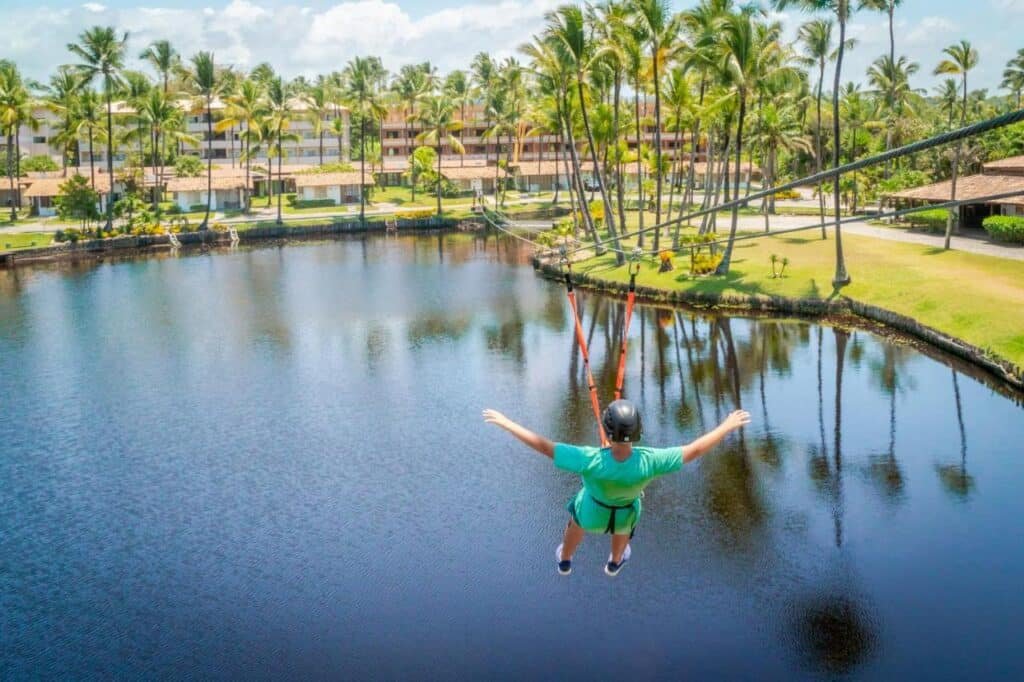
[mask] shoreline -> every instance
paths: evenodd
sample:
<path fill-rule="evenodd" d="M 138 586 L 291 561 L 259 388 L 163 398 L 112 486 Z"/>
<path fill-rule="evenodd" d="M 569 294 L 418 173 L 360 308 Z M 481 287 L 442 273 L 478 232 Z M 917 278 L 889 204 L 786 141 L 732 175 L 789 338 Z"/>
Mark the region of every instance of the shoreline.
<path fill-rule="evenodd" d="M 754 315 L 784 315 L 846 322 L 869 331 L 893 331 L 924 347 L 937 350 L 984 372 L 987 377 L 1012 390 L 1019 401 L 1024 393 L 1024 369 L 1001 357 L 993 355 L 963 340 L 922 324 L 913 318 L 876 306 L 843 296 L 833 300 L 799 299 L 779 296 L 725 295 L 703 293 L 639 285 L 636 286 L 636 300 L 650 303 L 729 312 L 741 312 Z M 573 284 L 589 290 L 623 296 L 628 293 L 628 284 L 573 271 Z M 559 266 L 535 256 L 530 259 L 535 270 L 545 278 L 562 280 L 564 276 Z"/>
<path fill-rule="evenodd" d="M 126 236 L 95 240 L 83 240 L 76 243 L 69 242 L 0 253 L 0 269 L 12 269 L 20 266 L 47 263 L 86 261 L 102 261 L 109 257 L 136 256 L 162 252 L 174 249 L 167 234 L 159 235 Z M 322 222 L 294 225 L 284 224 L 250 228 L 238 232 L 239 243 L 283 239 L 378 232 L 386 233 L 385 220 L 348 221 L 342 222 L 326 220 Z M 398 232 L 477 229 L 483 225 L 471 218 L 431 218 L 399 221 Z M 182 250 L 232 245 L 230 232 L 207 230 L 202 232 L 176 233 Z"/>

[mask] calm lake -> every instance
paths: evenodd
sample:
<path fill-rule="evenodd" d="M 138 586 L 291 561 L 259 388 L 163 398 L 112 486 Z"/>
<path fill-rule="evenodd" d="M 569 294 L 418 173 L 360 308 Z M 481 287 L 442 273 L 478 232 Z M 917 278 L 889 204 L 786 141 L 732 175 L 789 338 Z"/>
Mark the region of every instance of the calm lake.
<path fill-rule="evenodd" d="M 638 306 L 630 337 L 625 391 L 644 411 L 647 444 L 670 445 L 693 439 L 738 405 L 751 411 L 755 422 L 717 452 L 648 488 L 630 563 L 615 580 L 602 574 L 608 539 L 589 535 L 568 578 L 557 576 L 554 555 L 578 481 L 479 418 L 491 406 L 558 440 L 593 443 L 596 433 L 563 288 L 536 276 L 516 242 L 461 234 L 362 238 L 0 272 L 0 679 L 106 677 L 427 679 L 635 677 L 1009 679 L 1024 677 L 1024 496 L 1024 411 L 1016 400 L 941 360 L 869 333 L 796 320 L 750 319 Z M 581 309 L 604 402 L 611 396 L 624 304 L 581 291 Z"/>

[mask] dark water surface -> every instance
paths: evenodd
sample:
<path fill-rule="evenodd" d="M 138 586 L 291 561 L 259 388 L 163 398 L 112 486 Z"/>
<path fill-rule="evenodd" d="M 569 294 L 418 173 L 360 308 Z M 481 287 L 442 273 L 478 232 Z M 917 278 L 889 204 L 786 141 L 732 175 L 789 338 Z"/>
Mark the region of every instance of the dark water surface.
<path fill-rule="evenodd" d="M 808 677 L 1021 679 L 1024 584 L 1024 411 L 1016 402 L 942 362 L 868 333 L 796 321 L 736 319 L 640 307 L 630 337 L 626 391 L 644 409 L 647 443 L 674 444 L 694 438 L 739 404 L 752 412 L 756 423 L 717 452 L 648 488 L 632 561 L 614 581 L 602 574 L 607 539 L 588 536 L 569 579 L 557 576 L 553 555 L 577 481 L 479 419 L 488 405 L 560 440 L 591 441 L 596 437 L 562 288 L 536 277 L 513 243 L 454 235 L 325 242 L 67 268 L 0 273 L 0 678 L 102 677 L 569 678 L 718 676 L 753 679 Z M 604 401 L 611 392 L 622 303 L 582 292 L 582 308 Z"/>

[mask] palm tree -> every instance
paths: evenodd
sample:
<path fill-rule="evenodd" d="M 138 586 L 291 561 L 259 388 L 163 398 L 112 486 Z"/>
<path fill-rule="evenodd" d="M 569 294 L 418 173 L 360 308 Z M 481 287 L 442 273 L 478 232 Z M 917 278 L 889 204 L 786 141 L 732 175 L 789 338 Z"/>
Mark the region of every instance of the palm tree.
<path fill-rule="evenodd" d="M 455 70 L 448 74 L 445 80 L 444 87 L 444 91 L 447 97 L 451 99 L 459 109 L 460 113 L 460 120 L 464 126 L 466 121 L 465 114 L 466 105 L 470 103 L 472 98 L 472 93 L 469 79 L 465 71 L 461 70 Z M 460 143 L 463 139 L 464 131 L 460 129 L 459 134 Z M 461 154 L 461 165 L 465 164 L 465 154 Z"/>
<path fill-rule="evenodd" d="M 498 69 L 497 65 L 491 56 L 484 51 L 474 56 L 471 65 L 471 81 L 476 97 L 486 105 L 490 99 Z M 485 115 L 485 128 L 491 128 L 491 122 Z M 489 153 L 485 145 L 485 163 L 488 159 Z"/>
<path fill-rule="evenodd" d="M 442 184 L 441 161 L 443 144 L 448 144 L 455 153 L 464 154 L 464 148 L 462 144 L 452 133 L 461 130 L 463 124 L 461 120 L 456 120 L 453 115 L 457 104 L 444 95 L 429 98 L 417 116 L 417 120 L 424 126 L 424 130 L 417 137 L 417 142 L 434 145 L 437 153 L 437 176 L 436 185 L 437 215 L 440 219 L 442 212 Z"/>
<path fill-rule="evenodd" d="M 360 144 L 361 148 L 360 159 L 360 221 L 365 223 L 365 190 L 364 186 L 366 155 L 366 121 L 372 115 L 383 115 L 379 104 L 376 100 L 378 84 L 370 58 L 357 57 L 350 61 L 346 68 L 347 94 L 351 103 L 360 117 Z"/>
<path fill-rule="evenodd" d="M 152 200 L 154 213 L 159 208 L 160 190 L 163 184 L 163 173 L 167 140 L 195 145 L 199 145 L 199 140 L 185 132 L 184 113 L 172 97 L 159 88 L 152 88 L 148 95 L 137 103 L 137 115 L 152 130 L 153 156 L 153 164 L 156 168 Z"/>
<path fill-rule="evenodd" d="M 293 113 L 291 91 L 280 76 L 275 76 L 266 83 L 266 109 L 265 124 L 270 132 L 271 145 L 268 146 L 268 160 L 271 153 L 276 154 L 278 162 L 277 225 L 283 224 L 282 211 L 283 180 L 282 164 L 284 153 L 283 144 L 284 140 L 294 141 L 298 139 L 296 135 L 288 133 Z M 273 163 L 268 161 L 268 165 Z"/>
<path fill-rule="evenodd" d="M 778 152 L 783 150 L 794 156 L 798 152 L 813 153 L 813 145 L 810 139 L 805 135 L 796 110 L 796 104 L 780 97 L 775 101 L 769 101 L 761 107 L 757 130 L 755 134 L 755 141 L 764 151 L 765 156 L 764 169 L 764 186 L 766 190 L 772 188 L 775 183 Z M 765 231 L 769 231 L 769 215 L 775 213 L 775 196 L 768 196 L 765 201 L 764 209 Z"/>
<path fill-rule="evenodd" d="M 896 8 L 902 4 L 902 0 L 860 0 L 860 6 L 863 8 L 878 11 L 886 12 L 888 16 L 888 23 L 890 43 L 889 60 L 890 64 L 896 64 L 894 29 L 894 15 Z M 890 150 L 893 144 L 891 127 L 887 130 L 886 141 L 886 151 Z M 896 98 L 896 93 L 891 90 L 888 93 L 888 100 L 891 104 Z M 890 165 L 887 161 L 885 169 L 885 178 L 889 177 L 890 169 Z"/>
<path fill-rule="evenodd" d="M 806 56 L 806 63 L 818 66 L 818 76 L 816 90 L 815 158 L 816 165 L 815 172 L 820 173 L 823 168 L 822 119 L 822 93 L 826 62 L 834 58 L 835 52 L 833 47 L 832 34 L 833 24 L 832 20 L 816 19 L 803 24 L 799 29 L 799 39 L 803 43 Z M 818 187 L 819 205 L 819 214 L 823 239 L 826 239 L 824 196 L 820 182 Z"/>
<path fill-rule="evenodd" d="M 205 116 L 207 124 L 207 190 L 205 216 L 198 229 L 205 230 L 208 226 L 212 196 L 212 147 L 213 137 L 212 104 L 213 98 L 219 94 L 222 83 L 219 79 L 215 66 L 213 52 L 200 51 L 191 58 L 191 66 L 186 75 L 186 83 L 190 91 L 197 98 L 195 109 L 205 109 Z"/>
<path fill-rule="evenodd" d="M 59 121 L 55 127 L 58 132 L 50 138 L 53 143 L 59 145 L 62 153 L 62 174 L 67 177 L 68 158 L 72 148 L 76 149 L 76 166 L 79 165 L 77 155 L 78 136 L 73 132 L 75 125 L 75 111 L 82 86 L 81 79 L 75 71 L 66 66 L 58 68 L 57 72 L 51 76 L 48 84 L 42 88 L 45 106 L 52 113 L 57 116 Z"/>
<path fill-rule="evenodd" d="M 106 230 L 112 229 L 113 213 L 113 129 L 112 98 L 120 83 L 120 73 L 124 65 L 124 58 L 128 34 L 124 33 L 119 37 L 114 28 L 96 26 L 80 34 L 78 44 L 73 43 L 67 44 L 67 49 L 81 60 L 75 66 L 82 74 L 84 82 L 91 83 L 97 79 L 101 79 L 106 105 L 107 171 L 112 193 L 106 203 Z"/>
<path fill-rule="evenodd" d="M 849 0 L 774 0 L 773 4 L 778 10 L 794 5 L 808 11 L 830 11 L 836 15 L 839 27 L 839 33 L 832 98 L 833 120 L 833 168 L 838 169 L 840 165 L 840 119 L 839 102 L 842 67 L 845 49 L 851 46 L 846 39 L 847 24 L 853 10 Z M 832 179 L 833 189 L 836 250 L 836 269 L 832 286 L 837 287 L 849 284 L 851 280 L 846 268 L 842 245 L 841 228 L 840 180 L 838 175 Z"/>
<path fill-rule="evenodd" d="M 319 137 L 319 165 L 323 166 L 324 148 L 324 136 L 325 130 L 324 121 L 331 111 L 332 107 L 330 99 L 330 86 L 324 76 L 318 76 L 317 81 L 302 94 L 302 99 L 307 107 L 307 116 L 313 127 L 313 133 Z"/>
<path fill-rule="evenodd" d="M 1003 74 L 1003 80 L 1000 86 L 1011 91 L 1015 96 L 1017 109 L 1021 109 L 1022 93 L 1024 90 L 1024 49 L 1020 49 L 1015 56 L 1008 62 Z"/>
<path fill-rule="evenodd" d="M 558 44 L 562 54 L 570 64 L 576 83 L 580 111 L 594 169 L 594 174 L 602 199 L 605 220 L 616 257 L 617 265 L 625 264 L 624 255 L 619 247 L 618 237 L 615 225 L 615 216 L 610 202 L 598 159 L 597 150 L 587 114 L 587 99 L 585 95 L 585 75 L 602 55 L 603 50 L 595 47 L 589 37 L 582 10 L 577 6 L 567 5 L 547 14 L 547 34 Z"/>
<path fill-rule="evenodd" d="M 169 94 L 169 81 L 171 74 L 180 71 L 181 63 L 180 56 L 168 40 L 156 40 L 139 55 L 139 58 L 149 63 L 160 76 L 164 93 Z"/>
<path fill-rule="evenodd" d="M 19 175 L 14 158 L 18 130 L 27 118 L 31 118 L 32 107 L 30 95 L 20 74 L 12 62 L 0 60 L 0 130 L 7 137 L 6 162 L 5 171 L 8 177 L 12 197 L 10 215 L 12 221 L 16 220 L 18 208 L 20 207 L 20 193 L 16 188 L 15 178 Z M 18 193 L 17 200 L 12 199 Z"/>
<path fill-rule="evenodd" d="M 122 74 L 122 86 L 118 96 L 135 112 L 124 117 L 136 123 L 136 128 L 125 130 L 121 139 L 126 144 L 130 144 L 133 140 L 138 142 L 139 163 L 143 166 L 147 165 L 145 159 L 145 142 L 147 137 L 152 137 L 151 130 L 147 127 L 147 122 L 138 112 L 140 103 L 146 98 L 153 86 L 147 75 L 141 72 L 124 70 Z"/>
<path fill-rule="evenodd" d="M 100 142 L 105 141 L 106 131 L 102 124 L 102 117 L 101 102 L 97 93 L 89 87 L 81 92 L 77 100 L 73 118 L 74 124 L 71 134 L 78 140 L 84 132 L 88 142 L 88 152 L 90 168 L 90 185 L 95 189 L 94 141 L 98 138 Z"/>
<path fill-rule="evenodd" d="M 666 70 L 665 62 L 672 57 L 682 25 L 680 19 L 672 13 L 668 0 L 629 0 L 630 5 L 646 37 L 650 53 L 653 85 L 654 89 L 654 115 L 655 119 L 654 142 L 657 168 L 662 168 L 660 77 Z M 656 178 L 655 212 L 657 225 L 661 223 L 662 189 L 662 178 L 660 172 Z M 659 250 L 659 230 L 655 230 L 653 246 L 654 252 Z"/>
<path fill-rule="evenodd" d="M 247 212 L 251 206 L 250 183 L 252 152 L 252 143 L 261 141 L 259 135 L 252 132 L 259 130 L 259 120 L 267 114 L 264 99 L 265 90 L 262 84 L 251 78 L 240 80 L 235 90 L 227 99 L 224 115 L 214 128 L 218 132 L 237 126 L 243 129 L 242 136 L 243 149 L 242 156 L 245 163 L 245 197 L 243 201 Z"/>
<path fill-rule="evenodd" d="M 962 79 L 962 94 L 961 127 L 966 126 L 967 116 L 968 82 L 968 73 L 977 66 L 979 59 L 978 51 L 974 49 L 969 41 L 961 40 L 960 43 L 947 47 L 942 51 L 948 58 L 941 61 L 934 71 L 935 75 L 960 75 Z M 951 200 L 955 201 L 959 166 L 962 149 L 962 140 L 957 142 L 952 165 L 951 190 Z M 959 209 L 950 208 L 945 234 L 944 248 L 949 250 L 954 220 L 954 216 L 959 217 Z"/>
<path fill-rule="evenodd" d="M 758 44 L 754 21 L 749 12 L 725 14 L 720 26 L 720 39 L 723 52 L 722 71 L 726 82 L 735 89 L 738 111 L 736 134 L 736 163 L 734 171 L 734 187 L 738 193 L 741 176 L 744 126 L 749 93 L 755 88 L 759 78 L 763 75 L 761 68 L 765 60 L 762 51 L 765 47 Z M 738 223 L 739 203 L 734 203 L 732 212 L 729 238 L 721 261 L 716 269 L 716 274 L 723 275 L 728 274 Z"/>
<path fill-rule="evenodd" d="M 883 100 L 887 109 L 886 132 L 886 150 L 893 146 L 897 123 L 910 108 L 915 91 L 910 85 L 910 77 L 918 71 L 919 66 L 916 62 L 912 62 L 904 55 L 894 62 L 889 56 L 881 56 L 869 68 L 867 74 L 869 84 L 876 89 L 877 93 Z M 885 178 L 890 174 L 891 162 L 886 161 Z"/>

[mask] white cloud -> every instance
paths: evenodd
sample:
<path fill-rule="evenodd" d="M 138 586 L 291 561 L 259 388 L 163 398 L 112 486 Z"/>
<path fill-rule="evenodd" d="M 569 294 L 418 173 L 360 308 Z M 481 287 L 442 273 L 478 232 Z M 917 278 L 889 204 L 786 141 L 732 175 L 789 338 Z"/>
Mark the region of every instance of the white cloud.
<path fill-rule="evenodd" d="M 82 5 L 83 9 L 89 12 L 96 13 L 101 13 L 106 10 L 106 6 L 98 3 L 92 2 L 87 2 Z"/>
<path fill-rule="evenodd" d="M 957 29 L 956 25 L 950 20 L 944 17 L 936 16 L 929 16 L 924 18 L 912 29 L 906 34 L 905 39 L 910 45 L 921 45 L 934 44 L 936 40 L 942 40 Z"/>
<path fill-rule="evenodd" d="M 1024 0 L 994 0 L 993 5 L 998 9 L 1024 13 Z"/>

